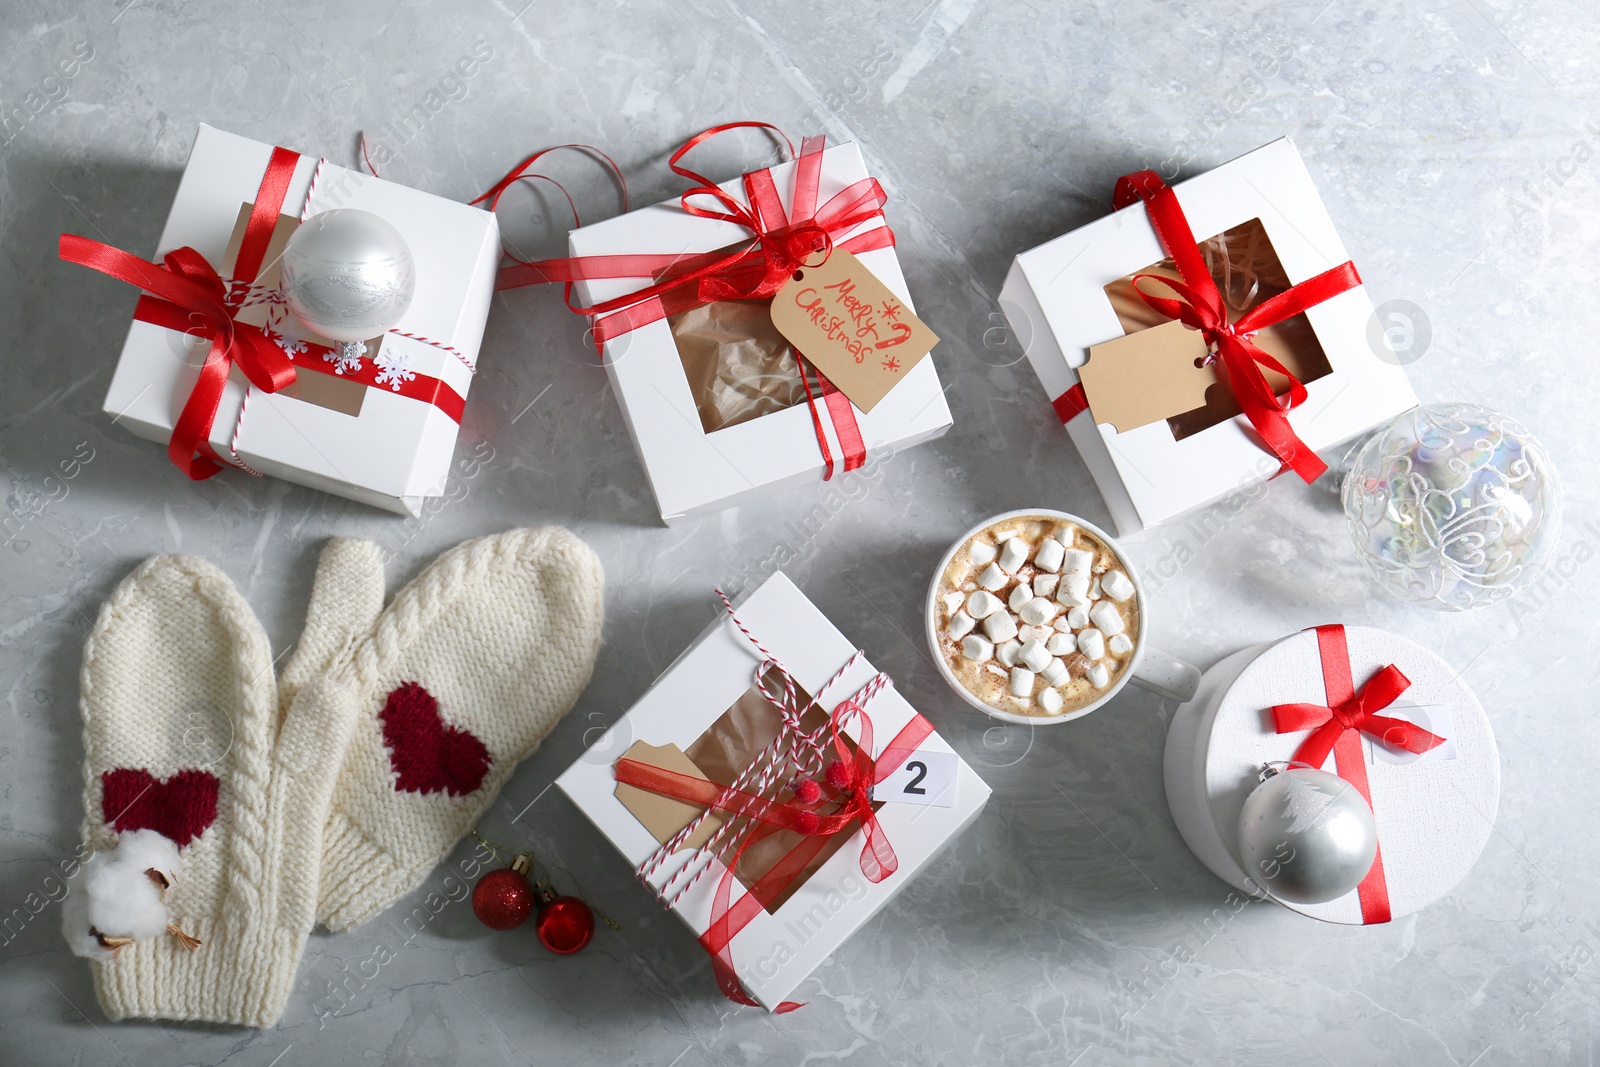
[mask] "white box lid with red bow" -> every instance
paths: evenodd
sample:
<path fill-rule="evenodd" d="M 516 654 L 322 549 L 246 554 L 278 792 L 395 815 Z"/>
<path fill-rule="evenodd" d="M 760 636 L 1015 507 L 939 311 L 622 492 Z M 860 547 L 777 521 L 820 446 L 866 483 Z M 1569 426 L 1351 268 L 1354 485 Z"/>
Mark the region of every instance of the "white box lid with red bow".
<path fill-rule="evenodd" d="M 1328 903 L 1284 905 L 1313 918 L 1343 924 L 1375 923 L 1417 912 L 1447 894 L 1466 876 L 1491 836 L 1497 810 L 1500 776 L 1496 743 L 1485 712 L 1455 667 L 1421 646 L 1390 632 L 1363 626 L 1327 626 L 1301 632 L 1233 654 L 1206 673 L 1196 698 L 1178 708 L 1169 731 L 1163 768 L 1168 802 L 1182 836 L 1196 856 L 1220 878 L 1247 892 L 1261 892 L 1242 865 L 1236 837 L 1240 813 L 1265 763 L 1295 760 L 1315 748 L 1330 752 L 1323 767 L 1362 788 L 1373 809 L 1379 835 L 1379 858 L 1363 887 Z M 1413 722 L 1445 740 L 1418 754 L 1385 744 L 1398 722 Z M 1403 677 L 1395 684 L 1391 666 Z"/>

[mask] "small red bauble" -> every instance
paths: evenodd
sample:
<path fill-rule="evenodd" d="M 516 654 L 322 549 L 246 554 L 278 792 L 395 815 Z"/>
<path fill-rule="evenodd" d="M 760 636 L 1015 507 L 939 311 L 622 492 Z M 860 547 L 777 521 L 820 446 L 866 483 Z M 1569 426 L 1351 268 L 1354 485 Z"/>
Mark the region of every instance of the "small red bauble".
<path fill-rule="evenodd" d="M 798 781 L 795 785 L 793 790 L 795 799 L 800 805 L 811 805 L 817 803 L 821 798 L 821 786 L 813 779 L 806 778 Z"/>
<path fill-rule="evenodd" d="M 473 911 L 487 927 L 498 930 L 513 929 L 526 921 L 537 903 L 536 894 L 526 875 L 531 866 L 526 856 L 518 855 L 510 866 L 488 872 L 477 883 L 472 896 Z"/>
<path fill-rule="evenodd" d="M 544 947 L 554 954 L 565 955 L 576 953 L 588 944 L 595 930 L 595 919 L 592 911 L 583 900 L 572 896 L 556 896 L 551 892 L 542 890 L 539 894 L 539 906 L 536 921 L 537 936 Z"/>

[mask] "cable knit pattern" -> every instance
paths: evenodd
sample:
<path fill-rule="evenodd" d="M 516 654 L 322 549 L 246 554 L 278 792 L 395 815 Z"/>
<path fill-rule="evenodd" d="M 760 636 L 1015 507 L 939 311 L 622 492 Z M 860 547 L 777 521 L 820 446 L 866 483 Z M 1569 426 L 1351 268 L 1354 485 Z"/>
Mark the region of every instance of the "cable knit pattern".
<path fill-rule="evenodd" d="M 367 634 L 384 606 L 384 576 L 382 559 L 375 543 L 357 538 L 337 538 L 330 540 L 321 553 L 303 631 L 278 680 L 280 707 L 285 713 L 298 691 L 316 677 L 326 674 L 336 659 L 347 659 L 353 645 Z"/>
<path fill-rule="evenodd" d="M 271 1026 L 281 1015 L 314 914 L 324 826 L 338 769 L 357 711 L 351 693 L 323 680 L 306 687 L 279 729 L 277 691 L 268 641 L 247 605 L 221 571 L 194 557 L 172 556 L 152 558 L 128 577 L 105 603 L 85 648 L 81 684 L 85 755 L 85 839 L 97 850 L 115 843 L 112 821 L 140 809 L 113 792 L 113 810 L 106 811 L 105 782 L 127 780 L 120 772 L 143 772 L 152 781 L 191 780 L 195 771 L 216 776 L 216 818 L 182 849 L 179 876 L 168 901 L 174 920 L 202 941 L 192 953 L 170 936 L 127 945 L 110 961 L 93 963 L 98 997 L 109 1018 L 139 1016 Z"/>
<path fill-rule="evenodd" d="M 336 930 L 354 927 L 418 886 L 475 822 L 520 761 L 541 742 L 586 686 L 601 640 L 603 574 L 589 548 L 563 529 L 516 530 L 459 545 L 436 560 L 383 611 L 383 569 L 374 545 L 349 538 L 332 541 L 320 560 L 304 635 L 278 684 L 266 635 L 233 584 L 217 568 L 190 556 L 155 557 L 136 569 L 108 598 L 85 646 L 81 683 L 85 757 L 84 838 L 97 851 L 116 844 L 115 824 L 152 823 L 184 838 L 177 881 L 167 901 L 175 922 L 202 941 L 192 952 L 170 936 L 135 942 L 93 967 L 100 1004 L 111 1019 L 139 1016 L 268 1027 L 281 1018 L 307 934 L 317 917 Z M 410 746 L 401 761 L 422 784 L 418 792 L 400 788 L 391 743 Z M 391 695 L 406 686 L 405 713 L 394 712 L 387 740 L 382 717 Z"/>
<path fill-rule="evenodd" d="M 601 640 L 603 575 L 599 561 L 583 542 L 560 528 L 519 529 L 465 543 L 443 554 L 399 594 L 347 656 L 333 662 L 328 675 L 355 693 L 360 713 L 326 828 L 319 919 L 332 930 L 353 929 L 417 887 L 468 831 L 522 759 L 531 753 L 576 701 L 589 679 Z M 455 744 L 466 733 L 487 748 L 489 763 L 480 785 L 458 796 L 448 788 L 415 792 L 401 787 L 393 752 L 385 740 L 383 714 L 391 694 L 407 685 L 418 685 L 437 702 L 440 744 Z M 320 568 L 316 587 L 323 587 L 323 570 L 365 567 L 352 552 L 343 552 Z M 328 588 L 351 588 L 353 582 L 328 575 Z"/>

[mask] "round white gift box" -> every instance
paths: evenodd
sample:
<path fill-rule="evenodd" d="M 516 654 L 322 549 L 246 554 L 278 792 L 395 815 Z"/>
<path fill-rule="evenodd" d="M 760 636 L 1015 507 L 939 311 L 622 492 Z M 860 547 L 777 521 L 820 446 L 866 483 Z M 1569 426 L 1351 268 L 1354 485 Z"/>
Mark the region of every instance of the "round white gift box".
<path fill-rule="evenodd" d="M 1391 662 L 1410 679 L 1411 685 L 1382 715 L 1411 719 L 1447 740 L 1433 752 L 1420 757 L 1391 750 L 1367 734 L 1361 736 L 1392 919 L 1419 911 L 1453 889 L 1476 861 L 1492 832 L 1499 796 L 1498 755 L 1491 728 L 1479 702 L 1451 666 L 1431 652 L 1395 634 L 1369 627 L 1345 626 L 1352 681 L 1356 690 Z M 1310 732 L 1275 733 L 1271 706 L 1289 703 L 1327 704 L 1317 633 L 1307 630 L 1233 654 L 1206 672 L 1194 699 L 1178 707 L 1169 730 L 1164 759 L 1165 792 L 1175 822 L 1189 848 L 1217 876 L 1245 892 L 1261 895 L 1261 885 L 1249 878 L 1238 856 L 1237 833 L 1240 811 L 1268 761 L 1289 761 Z M 1363 918 L 1356 890 L 1333 901 L 1309 906 L 1279 902 L 1309 917 L 1359 926 Z M 1336 770 L 1331 755 L 1322 769 Z"/>

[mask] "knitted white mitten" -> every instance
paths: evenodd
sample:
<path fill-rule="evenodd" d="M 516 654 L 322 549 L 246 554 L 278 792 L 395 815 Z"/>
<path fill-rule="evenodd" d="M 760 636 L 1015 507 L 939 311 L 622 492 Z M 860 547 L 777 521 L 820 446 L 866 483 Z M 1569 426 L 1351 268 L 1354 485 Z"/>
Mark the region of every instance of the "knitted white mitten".
<path fill-rule="evenodd" d="M 242 597 L 220 570 L 190 556 L 153 557 L 125 579 L 104 605 L 86 646 L 81 678 L 85 757 L 85 840 L 96 850 L 110 849 L 127 830 L 155 830 L 179 846 L 179 869 L 165 900 L 174 923 L 200 942 L 192 950 L 174 935 L 134 941 L 93 965 L 99 1001 L 110 1019 L 138 1016 L 270 1027 L 282 1013 L 315 911 L 323 834 L 336 777 L 357 713 L 349 692 L 319 681 L 302 690 L 281 721 L 268 640 Z"/>
<path fill-rule="evenodd" d="M 584 543 L 561 528 L 519 529 L 461 544 L 440 556 L 381 612 L 384 571 L 375 545 L 345 538 L 330 543 L 319 564 L 304 638 L 284 672 L 283 687 L 290 692 L 322 676 L 353 693 L 359 712 L 325 832 L 318 919 L 334 931 L 356 927 L 420 885 L 471 828 L 522 759 L 531 753 L 576 701 L 590 677 L 601 639 L 603 575 L 599 561 Z"/>

